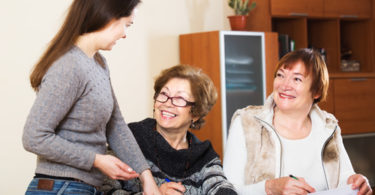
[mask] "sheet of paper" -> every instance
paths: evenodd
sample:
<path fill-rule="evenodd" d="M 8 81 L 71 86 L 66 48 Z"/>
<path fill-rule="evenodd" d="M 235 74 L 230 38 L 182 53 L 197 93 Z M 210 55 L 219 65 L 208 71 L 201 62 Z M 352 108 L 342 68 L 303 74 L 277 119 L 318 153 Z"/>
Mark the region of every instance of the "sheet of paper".
<path fill-rule="evenodd" d="M 353 190 L 351 189 L 351 185 L 345 185 L 347 186 L 340 187 L 338 188 L 325 191 L 321 191 L 313 193 L 309 193 L 312 195 L 356 195 L 358 191 L 358 189 Z"/>

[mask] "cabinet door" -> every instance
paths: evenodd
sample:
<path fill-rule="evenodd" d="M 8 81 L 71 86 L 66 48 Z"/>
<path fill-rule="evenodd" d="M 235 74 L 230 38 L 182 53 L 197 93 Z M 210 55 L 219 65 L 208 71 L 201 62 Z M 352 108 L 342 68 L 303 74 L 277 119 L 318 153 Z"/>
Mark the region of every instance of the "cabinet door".
<path fill-rule="evenodd" d="M 373 78 L 369 79 L 365 78 L 355 78 L 351 79 L 335 79 L 334 84 L 334 105 L 335 115 L 339 121 L 339 124 L 344 134 L 362 133 L 371 132 L 375 132 L 375 87 L 375 79 Z"/>
<path fill-rule="evenodd" d="M 325 16 L 335 17 L 350 18 L 370 18 L 371 16 L 371 0 L 325 0 L 324 3 L 324 12 Z"/>
<path fill-rule="evenodd" d="M 271 14 L 274 16 L 323 16 L 323 0 L 271 0 Z"/>

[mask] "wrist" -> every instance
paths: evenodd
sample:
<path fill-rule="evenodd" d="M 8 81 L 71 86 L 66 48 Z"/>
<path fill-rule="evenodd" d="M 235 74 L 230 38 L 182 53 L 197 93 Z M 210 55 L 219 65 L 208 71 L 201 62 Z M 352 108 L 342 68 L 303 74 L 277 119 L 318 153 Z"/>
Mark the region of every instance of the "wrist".
<path fill-rule="evenodd" d="M 93 167 L 98 168 L 99 168 L 100 160 L 103 155 L 99 154 L 95 154 L 95 158 L 93 163 Z"/>
<path fill-rule="evenodd" d="M 140 175 L 139 178 L 140 180 L 143 184 L 148 182 L 153 181 L 153 179 L 151 171 L 148 169 L 144 170 Z"/>

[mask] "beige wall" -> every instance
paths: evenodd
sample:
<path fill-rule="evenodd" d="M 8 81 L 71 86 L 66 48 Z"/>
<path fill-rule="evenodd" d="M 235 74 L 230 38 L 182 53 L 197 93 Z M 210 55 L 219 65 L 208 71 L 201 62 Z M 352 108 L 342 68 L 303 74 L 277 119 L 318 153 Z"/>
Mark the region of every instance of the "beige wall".
<path fill-rule="evenodd" d="M 0 100 L 0 128 L 1 132 L 0 141 L 0 194 L 23 194 L 34 173 L 36 156 L 25 151 L 22 146 L 21 137 L 24 123 L 33 102 L 35 95 L 29 86 L 28 77 L 31 68 L 43 51 L 46 45 L 58 29 L 72 0 L 0 0 L 0 22 L 1 28 L 0 33 L 0 89 L 1 93 Z M 152 88 L 153 78 L 164 68 L 174 65 L 179 62 L 178 45 L 178 35 L 193 32 L 217 30 L 229 30 L 229 25 L 226 17 L 230 12 L 225 0 L 143 0 L 134 25 L 129 29 L 128 38 L 118 42 L 113 51 L 104 53 L 108 60 L 114 87 L 125 119 L 129 122 L 136 121 L 151 116 L 152 104 Z"/>

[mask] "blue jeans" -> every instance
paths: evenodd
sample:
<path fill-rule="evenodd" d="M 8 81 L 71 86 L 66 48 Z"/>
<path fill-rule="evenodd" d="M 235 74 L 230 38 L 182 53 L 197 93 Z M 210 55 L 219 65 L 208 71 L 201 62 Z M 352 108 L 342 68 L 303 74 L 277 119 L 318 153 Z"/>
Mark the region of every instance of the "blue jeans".
<path fill-rule="evenodd" d="M 64 195 L 68 194 L 73 195 L 73 194 L 84 195 L 102 195 L 103 193 L 99 191 L 94 187 L 90 185 L 80 182 L 72 181 L 68 180 L 48 179 L 55 181 L 51 190 L 48 190 L 38 189 L 38 183 L 40 178 L 34 178 L 29 185 L 27 190 L 25 194 L 28 195 L 53 195 L 51 194 Z"/>

